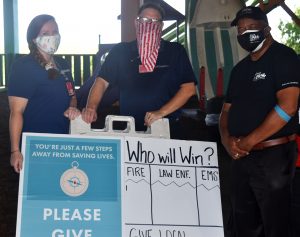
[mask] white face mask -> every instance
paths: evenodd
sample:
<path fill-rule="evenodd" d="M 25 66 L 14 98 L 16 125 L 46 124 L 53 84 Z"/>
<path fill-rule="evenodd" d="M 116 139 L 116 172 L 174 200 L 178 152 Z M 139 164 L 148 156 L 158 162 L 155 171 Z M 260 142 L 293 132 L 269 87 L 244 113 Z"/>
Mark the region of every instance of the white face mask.
<path fill-rule="evenodd" d="M 50 54 L 54 54 L 57 50 L 59 46 L 60 42 L 60 35 L 58 34 L 51 36 L 38 36 L 35 41 L 38 48 L 45 53 Z"/>

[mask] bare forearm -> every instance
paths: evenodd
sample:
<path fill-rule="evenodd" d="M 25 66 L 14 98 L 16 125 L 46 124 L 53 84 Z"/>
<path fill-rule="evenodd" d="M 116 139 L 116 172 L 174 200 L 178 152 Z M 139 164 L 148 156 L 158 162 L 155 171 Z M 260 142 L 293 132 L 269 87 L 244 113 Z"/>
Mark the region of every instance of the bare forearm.
<path fill-rule="evenodd" d="M 229 137 L 228 126 L 228 112 L 226 111 L 222 111 L 220 115 L 219 124 L 219 129 L 222 140 L 224 139 L 222 138 L 226 138 Z"/>
<path fill-rule="evenodd" d="M 279 116 L 275 111 L 276 110 L 272 110 L 268 115 L 262 124 L 250 133 L 246 138 L 247 138 L 251 141 L 253 141 L 253 144 L 256 144 L 262 141 L 263 141 L 277 132 L 286 125 L 286 122 L 281 118 Z"/>
<path fill-rule="evenodd" d="M 91 123 L 97 120 L 97 109 L 100 102 L 108 86 L 108 82 L 107 82 L 103 79 L 99 77 L 99 78 L 96 79 L 91 89 L 89 94 L 86 106 L 82 111 L 82 119 L 87 123 Z"/>
<path fill-rule="evenodd" d="M 73 107 L 76 108 L 77 106 L 77 100 L 76 96 L 72 96 L 70 102 L 69 107 Z"/>
<path fill-rule="evenodd" d="M 23 125 L 23 116 L 21 113 L 17 113 L 11 112 L 10 116 L 9 125 L 10 136 L 11 144 L 11 151 L 15 151 L 19 149 L 20 145 L 20 142 Z"/>
<path fill-rule="evenodd" d="M 228 116 L 229 110 L 231 105 L 226 103 L 223 106 L 221 114 L 220 113 L 219 127 L 222 143 L 227 151 L 233 159 L 237 159 L 242 156 L 244 156 L 248 154 L 248 152 L 242 149 L 240 149 L 237 145 L 238 140 L 239 142 L 239 138 L 234 137 L 230 135 L 228 128 Z"/>
<path fill-rule="evenodd" d="M 277 132 L 286 125 L 286 122 L 273 108 L 268 114 L 263 123 L 259 126 L 247 136 L 250 142 L 256 144 L 266 139 Z M 277 92 L 278 105 L 280 109 L 290 117 L 294 116 L 298 109 L 298 102 L 299 88 L 294 87 L 290 87 Z"/>
<path fill-rule="evenodd" d="M 240 139 L 238 146 L 244 150 L 251 151 L 253 147 L 260 142 L 264 141 L 284 127 L 288 121 L 284 115 L 282 118 L 282 113 L 287 115 L 287 117 L 291 117 L 297 112 L 298 108 L 298 101 L 299 89 L 296 87 L 290 87 L 281 90 L 277 92 L 276 97 L 277 95 L 277 104 L 282 112 L 276 112 L 274 108 L 270 111 L 262 123 L 255 129 L 246 136 Z"/>
<path fill-rule="evenodd" d="M 195 95 L 196 91 L 195 85 L 192 83 L 187 84 L 189 85 L 182 86 L 172 99 L 160 108 L 159 110 L 162 112 L 163 116 L 166 116 L 171 113 L 177 110 L 183 106 L 188 100 L 191 96 Z"/>
<path fill-rule="evenodd" d="M 153 122 L 166 116 L 177 110 L 183 106 L 188 100 L 190 97 L 196 93 L 196 89 L 194 83 L 186 83 L 182 85 L 181 86 L 181 87 L 174 97 L 164 105 L 158 110 L 154 111 L 148 111 L 145 115 L 144 121 L 146 126 L 150 126 Z"/>
<path fill-rule="evenodd" d="M 102 79 L 101 78 L 97 78 L 91 89 L 89 94 L 87 103 L 86 107 L 92 109 L 96 110 L 108 86 L 108 83 Z"/>

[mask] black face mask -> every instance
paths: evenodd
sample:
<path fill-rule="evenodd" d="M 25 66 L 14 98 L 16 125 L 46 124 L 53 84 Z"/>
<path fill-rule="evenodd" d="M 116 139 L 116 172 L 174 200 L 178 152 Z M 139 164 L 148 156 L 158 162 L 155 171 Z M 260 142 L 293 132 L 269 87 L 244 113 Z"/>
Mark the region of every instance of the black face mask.
<path fill-rule="evenodd" d="M 265 40 L 264 30 L 247 30 L 242 34 L 237 36 L 237 39 L 241 47 L 246 50 L 250 52 L 258 50 L 259 49 L 255 49 Z"/>

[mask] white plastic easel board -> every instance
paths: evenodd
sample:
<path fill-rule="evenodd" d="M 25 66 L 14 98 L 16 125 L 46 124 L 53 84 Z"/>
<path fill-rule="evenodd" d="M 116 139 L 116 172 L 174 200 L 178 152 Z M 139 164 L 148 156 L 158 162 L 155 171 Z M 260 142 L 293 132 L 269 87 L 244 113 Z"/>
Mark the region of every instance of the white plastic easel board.
<path fill-rule="evenodd" d="M 101 130 L 93 130 L 79 118 L 71 124 L 71 135 L 39 134 L 26 134 L 23 143 L 24 166 L 20 177 L 17 236 L 22 237 L 48 236 L 55 237 L 97 237 L 101 236 L 112 237 L 223 237 L 223 227 L 216 143 L 209 142 L 174 140 L 169 139 L 169 132 L 168 121 L 164 119 L 157 122 L 151 126 L 150 130 L 144 133 L 135 132 L 133 119 L 126 117 L 114 117 L 108 117 L 105 129 Z M 128 121 L 128 127 L 123 131 L 114 131 L 112 127 L 113 121 Z"/>

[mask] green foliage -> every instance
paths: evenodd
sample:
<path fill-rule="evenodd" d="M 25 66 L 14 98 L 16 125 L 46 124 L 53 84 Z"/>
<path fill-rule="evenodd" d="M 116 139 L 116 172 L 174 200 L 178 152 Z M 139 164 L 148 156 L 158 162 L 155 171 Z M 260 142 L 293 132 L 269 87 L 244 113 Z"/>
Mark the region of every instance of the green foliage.
<path fill-rule="evenodd" d="M 280 21 L 279 27 L 283 41 L 284 44 L 292 48 L 299 54 L 300 54 L 300 26 L 299 26 L 294 22 L 286 22 Z M 297 9 L 295 14 L 299 17 L 300 15 L 300 8 L 298 9 Z"/>

